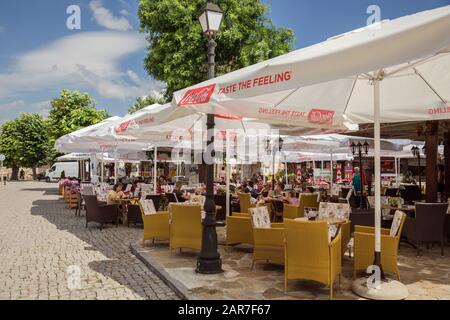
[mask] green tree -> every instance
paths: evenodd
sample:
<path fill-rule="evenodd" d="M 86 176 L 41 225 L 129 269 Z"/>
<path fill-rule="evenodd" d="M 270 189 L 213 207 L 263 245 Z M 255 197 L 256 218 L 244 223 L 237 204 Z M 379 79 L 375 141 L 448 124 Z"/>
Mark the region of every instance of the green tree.
<path fill-rule="evenodd" d="M 207 41 L 203 35 L 197 17 L 199 11 L 207 0 L 140 0 L 138 15 L 140 19 L 141 31 L 145 32 L 149 43 L 147 56 L 144 63 L 148 73 L 157 79 L 166 82 L 167 86 L 166 97 L 170 99 L 174 91 L 178 90 L 203 81 L 206 77 L 207 60 L 206 49 Z M 216 0 L 216 2 L 226 14 L 217 40 L 216 73 L 221 75 L 288 52 L 293 48 L 294 34 L 292 30 L 283 28 L 276 28 L 266 16 L 268 8 L 257 0 Z"/>
<path fill-rule="evenodd" d="M 142 109 L 148 106 L 155 104 L 163 104 L 167 102 L 164 98 L 158 97 L 154 95 L 149 95 L 151 96 L 143 97 L 138 97 L 135 102 L 128 110 L 130 114 Z"/>
<path fill-rule="evenodd" d="M 51 108 L 48 119 L 51 138 L 53 142 L 60 137 L 84 127 L 97 123 L 109 117 L 109 114 L 103 109 L 97 110 L 95 106 L 95 101 L 90 97 L 88 93 L 81 93 L 77 91 L 62 90 L 59 97 L 52 100 L 51 103 Z"/>
<path fill-rule="evenodd" d="M 18 132 L 17 125 L 17 121 L 13 120 L 4 122 L 1 128 L 0 137 L 0 153 L 4 154 L 5 158 L 4 165 L 7 167 L 12 168 L 11 180 L 18 180 L 18 176 L 20 167 L 20 156 L 21 152 L 20 147 L 20 138 Z"/>
<path fill-rule="evenodd" d="M 6 165 L 12 168 L 12 180 L 16 180 L 19 169 L 19 167 L 33 168 L 33 178 L 36 178 L 36 169 L 37 167 L 48 163 L 52 154 L 52 147 L 46 122 L 42 116 L 35 113 L 31 114 L 27 113 L 23 113 L 17 118 L 4 124 L 0 136 L 0 151 L 6 155 Z"/>
<path fill-rule="evenodd" d="M 16 119 L 17 123 L 17 127 L 20 138 L 19 146 L 21 151 L 20 156 L 20 165 L 28 168 L 32 168 L 33 172 L 33 179 L 36 179 L 36 168 L 49 162 L 53 153 L 53 147 L 51 143 L 48 127 L 48 124 L 41 115 L 35 113 L 31 114 L 24 113 L 20 115 L 18 119 Z"/>

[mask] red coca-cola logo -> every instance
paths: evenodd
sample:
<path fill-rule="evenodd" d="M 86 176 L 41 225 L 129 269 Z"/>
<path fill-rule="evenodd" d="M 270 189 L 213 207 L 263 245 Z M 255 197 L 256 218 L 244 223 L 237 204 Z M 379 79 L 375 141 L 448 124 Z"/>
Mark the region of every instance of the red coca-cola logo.
<path fill-rule="evenodd" d="M 225 119 L 230 120 L 234 120 L 241 121 L 242 119 L 242 117 L 231 116 L 218 114 L 213 115 L 217 118 Z"/>
<path fill-rule="evenodd" d="M 132 121 L 127 121 L 122 123 L 114 129 L 118 133 L 125 132 L 128 128 L 131 122 Z"/>
<path fill-rule="evenodd" d="M 214 84 L 199 88 L 191 89 L 186 92 L 181 100 L 179 101 L 178 106 L 185 106 L 199 104 L 203 104 L 208 103 L 213 93 L 215 88 L 215 84 Z"/>
<path fill-rule="evenodd" d="M 308 114 L 308 122 L 312 124 L 327 125 L 332 125 L 333 123 L 333 119 L 335 112 L 336 111 L 317 109 L 312 109 Z"/>

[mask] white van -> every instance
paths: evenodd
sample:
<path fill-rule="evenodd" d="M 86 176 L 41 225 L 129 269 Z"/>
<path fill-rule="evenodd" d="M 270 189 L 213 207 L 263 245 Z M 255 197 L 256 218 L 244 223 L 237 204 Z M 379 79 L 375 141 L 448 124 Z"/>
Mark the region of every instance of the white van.
<path fill-rule="evenodd" d="M 57 162 L 53 164 L 51 168 L 46 171 L 46 181 L 48 182 L 53 181 L 57 181 L 61 178 L 61 174 L 64 170 L 65 176 L 65 177 L 70 178 L 68 177 L 78 178 L 79 172 L 78 162 Z"/>

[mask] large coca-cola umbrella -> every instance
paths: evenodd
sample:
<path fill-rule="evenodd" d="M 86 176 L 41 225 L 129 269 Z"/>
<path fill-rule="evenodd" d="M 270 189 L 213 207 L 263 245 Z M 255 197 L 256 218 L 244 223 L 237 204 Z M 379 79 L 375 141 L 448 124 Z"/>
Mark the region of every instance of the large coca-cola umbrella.
<path fill-rule="evenodd" d="M 200 112 L 225 114 L 253 118 L 275 124 L 305 127 L 331 128 L 344 124 L 373 122 L 375 145 L 375 266 L 381 266 L 380 122 L 393 122 L 450 119 L 450 5 L 437 9 L 422 12 L 390 21 L 385 21 L 335 37 L 326 41 L 231 73 L 174 93 L 173 105 Z M 400 284 L 395 282 L 382 284 L 383 291 L 356 285 L 355 292 L 374 298 L 404 297 L 407 292 Z M 399 295 L 392 295 L 393 291 L 388 289 L 397 286 Z"/>

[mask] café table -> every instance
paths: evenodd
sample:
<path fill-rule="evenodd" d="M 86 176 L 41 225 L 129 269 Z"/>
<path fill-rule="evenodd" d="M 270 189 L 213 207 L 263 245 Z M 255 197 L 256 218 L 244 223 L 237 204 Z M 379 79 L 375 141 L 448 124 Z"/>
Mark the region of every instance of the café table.
<path fill-rule="evenodd" d="M 296 218 L 295 221 L 324 221 L 328 223 L 330 225 L 342 225 L 348 221 L 347 219 L 343 218 L 330 217 L 313 220 L 309 220 L 307 217 L 304 217 L 300 218 Z"/>

